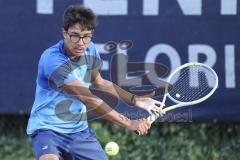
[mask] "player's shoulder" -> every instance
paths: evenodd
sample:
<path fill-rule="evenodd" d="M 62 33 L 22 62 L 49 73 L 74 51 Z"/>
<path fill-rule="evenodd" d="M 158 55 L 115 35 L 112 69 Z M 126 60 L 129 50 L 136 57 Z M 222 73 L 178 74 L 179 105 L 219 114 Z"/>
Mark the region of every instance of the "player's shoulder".
<path fill-rule="evenodd" d="M 50 47 L 45 50 L 44 51 L 41 56 L 41 59 L 45 61 L 51 60 L 50 61 L 54 60 L 52 61 L 61 60 L 67 60 L 67 56 L 64 54 L 62 46 L 63 46 L 63 41 L 60 41 L 54 45 Z"/>
<path fill-rule="evenodd" d="M 97 51 L 95 44 L 91 41 L 88 45 L 86 52 L 87 50 L 87 54 L 94 55 L 98 52 Z"/>

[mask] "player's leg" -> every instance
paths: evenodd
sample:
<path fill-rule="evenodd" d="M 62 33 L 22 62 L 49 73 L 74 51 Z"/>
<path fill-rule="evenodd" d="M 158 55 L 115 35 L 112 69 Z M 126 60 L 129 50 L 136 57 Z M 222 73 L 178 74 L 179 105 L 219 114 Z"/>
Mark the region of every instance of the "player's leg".
<path fill-rule="evenodd" d="M 59 141 L 53 132 L 49 130 L 37 130 L 31 137 L 32 144 L 34 151 L 36 160 L 59 160 L 61 153 L 58 146 L 59 145 Z"/>
<path fill-rule="evenodd" d="M 74 139 L 70 145 L 71 145 L 71 152 L 74 153 L 74 156 L 76 160 L 84 159 L 95 160 L 97 159 L 106 160 L 108 159 L 105 153 L 105 152 L 97 139 L 95 134 L 90 128 L 87 129 L 83 131 L 72 135 L 71 138 Z"/>
<path fill-rule="evenodd" d="M 40 156 L 39 160 L 59 160 L 59 157 L 53 154 L 47 154 Z"/>

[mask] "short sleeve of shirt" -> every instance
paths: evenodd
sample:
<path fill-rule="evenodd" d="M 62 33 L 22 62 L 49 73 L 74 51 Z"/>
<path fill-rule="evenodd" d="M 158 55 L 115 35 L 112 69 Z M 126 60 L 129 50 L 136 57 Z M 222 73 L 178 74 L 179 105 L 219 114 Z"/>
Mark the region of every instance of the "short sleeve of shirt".
<path fill-rule="evenodd" d="M 91 42 L 89 45 L 87 52 L 88 62 L 89 69 L 93 70 L 94 69 L 100 69 L 102 65 L 102 61 L 98 51 L 95 46 L 94 43 Z"/>
<path fill-rule="evenodd" d="M 48 84 L 52 89 L 59 90 L 65 83 L 67 80 L 69 83 L 69 77 L 72 81 L 73 80 L 77 79 L 71 75 L 71 70 L 72 70 L 68 60 L 62 56 L 58 54 L 50 53 L 52 54 L 47 55 L 44 57 L 43 58 L 43 68 L 45 77 L 48 79 Z"/>
<path fill-rule="evenodd" d="M 39 77 L 44 77 L 45 80 L 47 80 L 47 86 L 57 91 L 61 90 L 61 87 L 65 84 L 67 84 L 75 80 L 81 80 L 85 75 L 89 74 L 91 74 L 91 70 L 96 69 L 100 69 L 102 62 L 99 54 L 95 46 L 91 41 L 88 47 L 80 59 L 76 62 L 71 61 L 67 56 L 61 49 L 61 45 L 56 46 L 49 49 L 45 51 L 41 57 L 39 65 L 40 67 L 41 76 Z M 87 74 L 84 71 L 84 66 L 87 66 Z"/>

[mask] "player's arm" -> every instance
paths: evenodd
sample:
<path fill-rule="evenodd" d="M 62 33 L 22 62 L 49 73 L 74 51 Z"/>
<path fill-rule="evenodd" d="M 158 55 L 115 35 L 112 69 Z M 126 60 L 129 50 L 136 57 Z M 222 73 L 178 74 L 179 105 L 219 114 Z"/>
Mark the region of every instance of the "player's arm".
<path fill-rule="evenodd" d="M 65 61 L 64 57 L 58 57 L 50 55 L 47 54 L 47 57 L 43 57 L 43 61 L 44 59 L 45 61 L 43 64 L 43 68 L 46 78 L 48 78 L 48 84 L 51 89 L 58 91 L 64 92 L 64 94 L 68 94 L 75 97 L 89 108 L 91 109 L 104 118 L 120 126 L 128 129 L 132 131 L 138 131 L 142 134 L 146 134 L 150 126 L 145 122 L 147 121 L 136 121 L 130 120 L 126 117 L 122 115 L 114 110 L 100 98 L 94 95 L 90 92 L 89 88 L 84 87 L 84 86 L 78 79 L 75 74 L 72 74 L 73 69 L 69 63 Z"/>
<path fill-rule="evenodd" d="M 161 104 L 162 103 L 151 98 L 149 98 L 155 94 L 153 93 L 149 95 L 141 96 L 139 96 L 135 95 L 129 92 L 128 92 L 117 85 L 107 80 L 103 79 L 101 75 L 100 74 L 98 69 L 96 69 L 92 71 L 92 83 L 95 89 L 97 89 L 107 93 L 114 96 L 119 99 L 132 106 L 136 106 L 145 110 L 151 113 L 155 112 L 162 113 L 160 112 L 162 108 L 158 108 Z"/>
<path fill-rule="evenodd" d="M 150 126 L 146 121 L 139 121 L 131 120 L 112 109 L 108 104 L 98 97 L 92 94 L 90 90 L 82 85 L 80 81 L 76 80 L 73 81 L 63 86 L 62 88 L 65 93 L 75 96 L 76 98 L 99 115 L 104 115 L 104 117 L 103 118 L 116 124 L 131 131 L 138 131 L 142 134 L 140 135 L 146 134 Z"/>
<path fill-rule="evenodd" d="M 134 102 L 135 98 L 133 94 L 129 92 L 126 91 L 115 84 L 107 80 L 103 79 L 98 70 L 96 69 L 92 71 L 92 84 L 95 90 L 96 89 L 102 91 L 111 95 L 125 102 L 130 105 L 134 106 L 135 104 Z"/>

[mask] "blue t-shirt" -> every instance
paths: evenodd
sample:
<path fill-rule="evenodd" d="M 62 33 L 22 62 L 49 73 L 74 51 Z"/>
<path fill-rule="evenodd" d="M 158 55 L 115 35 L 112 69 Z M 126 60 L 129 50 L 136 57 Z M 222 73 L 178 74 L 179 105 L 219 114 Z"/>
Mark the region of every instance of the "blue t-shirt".
<path fill-rule="evenodd" d="M 74 80 L 78 80 L 86 87 L 90 87 L 91 71 L 96 68 L 99 68 L 101 64 L 101 60 L 95 46 L 91 41 L 88 46 L 88 47 L 82 55 L 77 61 L 73 61 L 69 58 L 65 52 L 63 47 L 64 43 L 63 41 L 59 41 L 57 44 L 45 50 L 41 56 L 38 66 L 38 71 L 36 85 L 35 101 L 34 102 L 29 120 L 27 128 L 27 134 L 31 134 L 38 129 L 49 129 L 57 131 L 63 133 L 73 133 L 84 130 L 88 127 L 86 111 L 86 106 L 80 101 L 75 97 L 67 94 L 62 91 L 61 88 L 64 84 L 67 84 Z"/>

